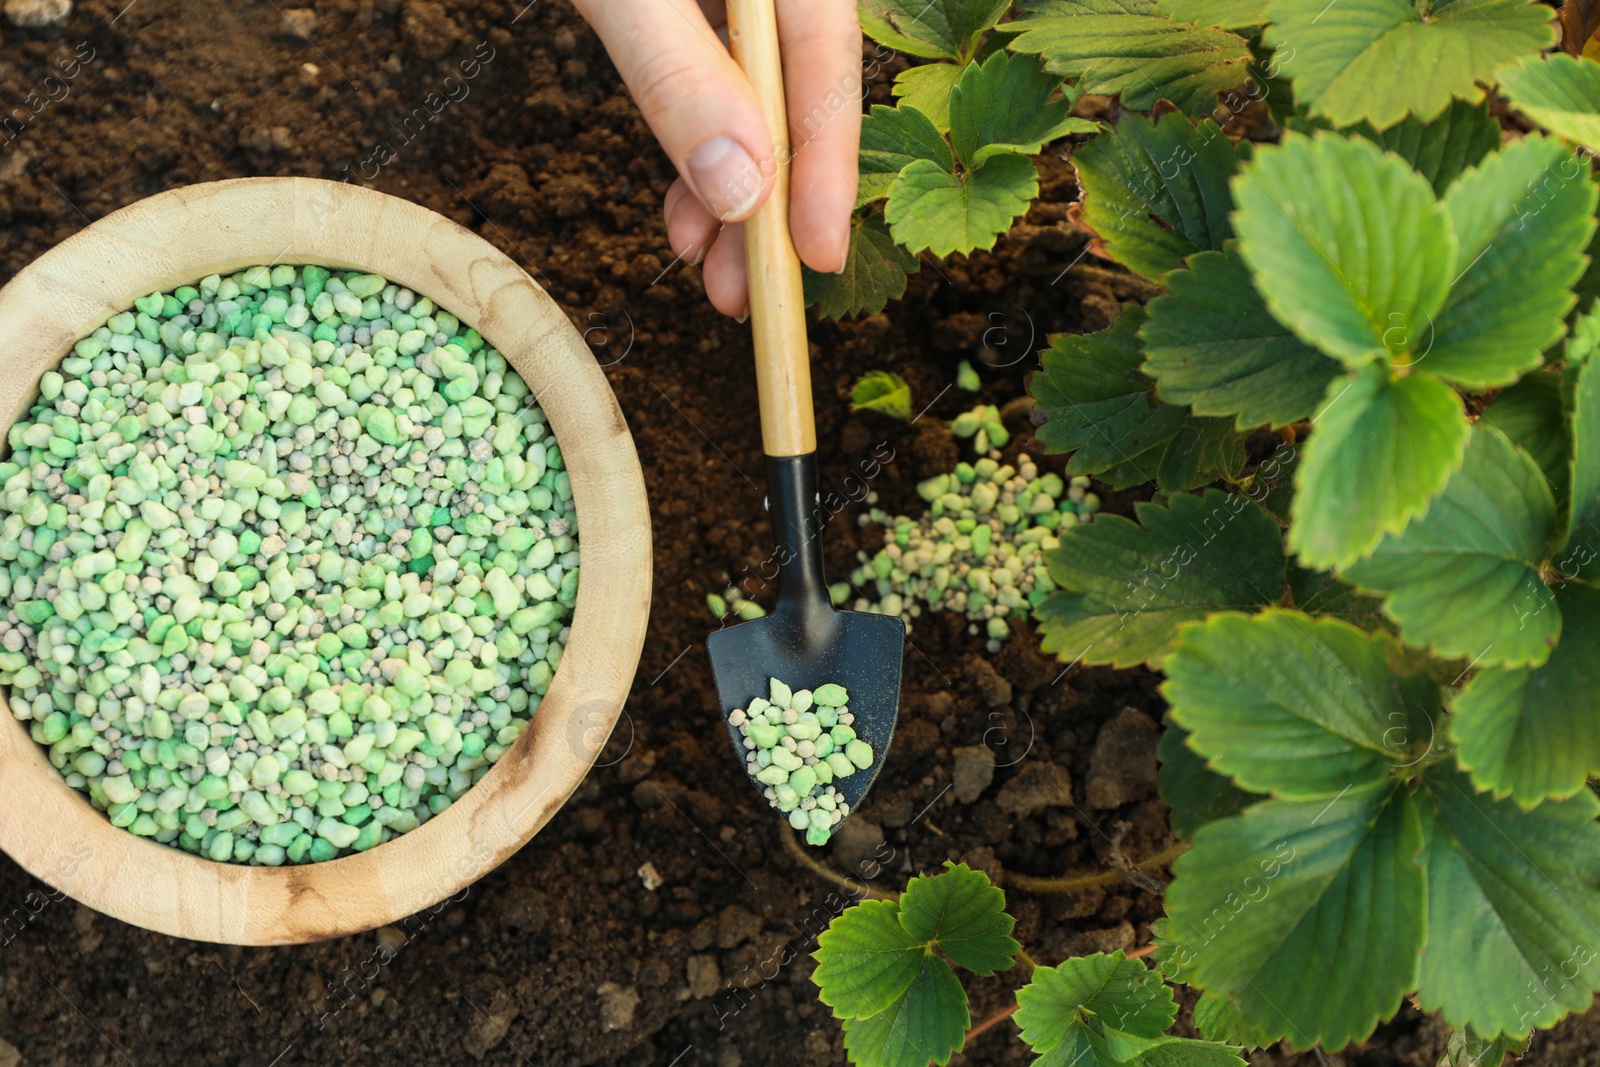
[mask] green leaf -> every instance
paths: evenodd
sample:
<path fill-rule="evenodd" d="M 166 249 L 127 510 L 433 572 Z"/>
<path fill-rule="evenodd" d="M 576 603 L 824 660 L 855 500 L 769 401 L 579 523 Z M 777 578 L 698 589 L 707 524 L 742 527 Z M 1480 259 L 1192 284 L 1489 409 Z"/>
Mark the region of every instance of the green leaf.
<path fill-rule="evenodd" d="M 915 273 L 920 266 L 917 257 L 899 247 L 879 217 L 860 218 L 852 218 L 849 249 L 845 266 L 839 273 L 822 273 L 803 267 L 804 295 L 807 305 L 816 307 L 820 316 L 836 320 L 862 313 L 873 314 L 904 294 L 910 273 Z"/>
<path fill-rule="evenodd" d="M 1074 1022 L 1067 1030 L 1061 1042 L 1032 1061 L 1031 1067 L 1122 1067 L 1114 1062 L 1102 1061 L 1090 1043 L 1091 1030 L 1081 1022 Z"/>
<path fill-rule="evenodd" d="M 1193 1018 L 1196 1030 L 1207 1040 L 1253 1048 L 1262 1048 L 1275 1043 L 1270 1035 L 1250 1026 L 1243 1018 L 1236 1004 L 1230 999 L 1209 994 L 1202 994 L 1194 1007 Z"/>
<path fill-rule="evenodd" d="M 1500 88 L 1514 106 L 1536 124 L 1561 137 L 1594 150 L 1600 147 L 1600 63 L 1559 52 L 1543 58 L 1531 57 L 1498 73 Z"/>
<path fill-rule="evenodd" d="M 877 41 L 906 54 L 926 58 L 961 59 L 973 36 L 991 27 L 1009 7 L 1009 0 L 858 0 L 858 10 L 863 31 Z"/>
<path fill-rule="evenodd" d="M 960 79 L 965 68 L 955 63 L 940 62 L 909 67 L 896 76 L 893 91 L 901 106 L 912 107 L 924 113 L 939 131 L 948 132 L 950 128 L 950 103 L 951 91 Z"/>
<path fill-rule="evenodd" d="M 1451 1034 L 1447 1042 L 1445 1057 L 1437 1067 L 1503 1067 L 1506 1053 L 1525 1051 L 1527 1041 L 1514 1039 L 1501 1035 L 1491 1040 L 1484 1038 L 1468 1029 L 1458 1029 Z"/>
<path fill-rule="evenodd" d="M 1187 410 L 1174 406 L 1163 406 L 1172 409 L 1166 413 L 1175 417 L 1180 413 L 1185 416 L 1184 420 L 1175 423 L 1166 441 L 1152 449 L 1138 454 L 1106 468 L 1093 476 L 1114 489 L 1128 489 L 1156 481 L 1168 449 L 1177 438 L 1179 431 L 1183 430 L 1187 422 Z M 1069 459 L 1069 473 L 1083 473 L 1072 469 L 1076 465 Z"/>
<path fill-rule="evenodd" d="M 1019 32 L 1011 47 L 1016 51 L 1042 55 L 1050 69 L 1076 79 L 1082 92 L 1107 95 L 1121 94 L 1124 108 L 1150 111 L 1162 99 L 1193 115 L 1208 115 L 1217 105 L 1217 94 L 1245 82 L 1251 55 L 1244 38 L 1218 29 L 1204 28 L 1160 17 L 1152 0 L 1023 0 L 1021 17 L 1004 28 Z"/>
<path fill-rule="evenodd" d="M 1073 159 L 1082 191 L 1079 221 L 1095 235 L 1104 254 L 1149 279 L 1158 281 L 1195 252 L 1220 249 L 1233 232 L 1228 217 L 1234 203 L 1227 184 L 1239 165 L 1236 149 L 1216 124 L 1206 119 L 1196 124 L 1174 113 L 1155 120 L 1125 112 L 1115 127 L 1076 150 Z"/>
<path fill-rule="evenodd" d="M 1042 356 L 1042 370 L 1032 378 L 1031 390 L 1046 421 L 1036 432 L 1048 451 L 1073 451 L 1066 473 L 1096 475 L 1116 489 L 1155 480 L 1164 491 L 1185 491 L 1237 473 L 1246 460 L 1242 437 L 1228 420 L 1193 418 L 1185 407 L 1159 404 L 1154 397 L 1154 383 L 1138 369 L 1143 356 L 1136 335 L 1144 320 L 1143 310 L 1130 304 L 1112 329 L 1091 335 L 1057 335 Z"/>
<path fill-rule="evenodd" d="M 1323 568 L 1347 566 L 1376 547 L 1385 534 L 1398 532 L 1440 492 L 1463 456 L 1471 432 L 1458 395 L 1445 383 L 1422 373 L 1392 379 L 1383 365 L 1375 364 L 1348 378 L 1335 381 L 1317 417 L 1297 472 L 1288 545 L 1306 565 Z"/>
<path fill-rule="evenodd" d="M 1271 1035 L 1254 1031 L 1243 1021 L 1233 1000 L 1202 992 L 1193 1010 L 1194 1025 L 1200 1035 L 1210 1041 L 1257 1048 L 1276 1043 Z M 1189 946 L 1181 944 L 1171 935 L 1169 918 L 1161 918 L 1152 923 L 1152 937 L 1156 948 L 1150 957 L 1156 969 L 1166 981 L 1176 984 L 1192 985 L 1195 953 Z"/>
<path fill-rule="evenodd" d="M 1561 615 L 1539 573 L 1555 527 L 1555 506 L 1544 477 L 1535 463 L 1494 428 L 1480 423 L 1474 430 L 1460 467 L 1451 475 L 1442 494 L 1401 533 L 1386 536 L 1372 554 L 1341 571 L 1343 577 L 1364 592 L 1385 596 L 1385 613 L 1398 624 L 1401 638 L 1414 646 L 1427 647 L 1443 658 L 1469 658 L 1479 665 L 1525 666 L 1544 662 L 1561 634 Z"/>
<path fill-rule="evenodd" d="M 1094 1020 L 1099 1026 L 1145 1037 L 1160 1037 L 1173 1023 L 1178 1009 L 1171 989 L 1142 961 L 1125 959 L 1120 951 L 1068 959 L 1058 966 L 1036 968 L 1030 980 L 1016 995 L 1018 1006 L 1015 1018 L 1023 1040 L 1038 1053 L 1048 1052 L 1066 1039 L 1073 1024 Z"/>
<path fill-rule="evenodd" d="M 1174 835 L 1189 841 L 1199 829 L 1206 824 L 1237 813 L 1262 797 L 1237 788 L 1228 777 L 1211 770 L 1203 759 L 1185 744 L 1189 733 L 1169 720 L 1159 743 L 1157 753 L 1161 764 L 1158 781 L 1161 799 L 1171 809 L 1169 822 Z"/>
<path fill-rule="evenodd" d="M 860 137 L 860 173 L 857 198 L 857 207 L 889 196 L 892 186 L 906 166 L 917 160 L 926 160 L 948 170 L 954 168 L 954 157 L 944 136 L 929 118 L 913 106 L 903 104 L 895 109 L 876 104 L 863 119 Z"/>
<path fill-rule="evenodd" d="M 1541 471 L 1556 503 L 1558 524 L 1565 527 L 1570 496 L 1571 469 L 1566 420 L 1562 405 L 1562 378 L 1560 370 L 1544 369 L 1530 373 L 1514 384 L 1500 391 L 1479 420 L 1493 426 L 1533 459 Z"/>
<path fill-rule="evenodd" d="M 820 988 L 819 999 L 842 1018 L 864 1018 L 879 1014 L 901 1000 L 916 980 L 928 956 L 925 942 L 908 933 L 899 920 L 899 906 L 895 902 L 867 900 L 842 912 L 818 938 L 817 965 L 812 979 Z"/>
<path fill-rule="evenodd" d="M 1414 350 L 1415 360 L 1431 372 L 1474 392 L 1509 383 L 1542 363 L 1542 352 L 1564 334 L 1564 318 L 1575 302 L 1570 289 L 1584 271 L 1586 246 L 1594 229 L 1595 187 L 1585 176 L 1588 168 L 1557 141 L 1532 135 L 1487 158 L 1478 168 L 1463 175 L 1443 199 L 1458 243 L 1457 276 L 1433 326 L 1431 348 Z"/>
<path fill-rule="evenodd" d="M 1184 492 L 1199 488 L 1221 478 L 1232 478 L 1244 465 L 1247 458 L 1244 446 L 1244 434 L 1236 430 L 1231 419 L 1190 417 L 1183 422 L 1162 454 L 1156 473 L 1156 483 L 1161 490 L 1168 492 Z"/>
<path fill-rule="evenodd" d="M 1151 932 L 1153 948 L 1149 958 L 1155 970 L 1162 976 L 1163 980 L 1173 984 L 1189 985 L 1192 981 L 1193 950 L 1172 936 L 1170 919 L 1163 917 L 1154 920 L 1151 924 Z"/>
<path fill-rule="evenodd" d="M 911 394 L 909 385 L 897 374 L 881 371 L 873 371 L 861 377 L 852 388 L 851 399 L 851 411 L 873 410 L 904 421 L 910 417 Z"/>
<path fill-rule="evenodd" d="M 1471 1026 L 1476 1032 L 1522 1036 L 1553 1024 L 1566 1013 L 1587 1010 L 1600 982 L 1594 945 L 1600 921 L 1600 828 L 1595 821 L 1600 804 L 1587 789 L 1566 800 L 1547 800 L 1531 811 L 1474 792 L 1465 775 L 1441 765 L 1425 775 L 1426 794 L 1419 802 L 1425 838 L 1430 939 L 1422 962 L 1418 1000 L 1426 1011 L 1441 1011 L 1454 1026 Z"/>
<path fill-rule="evenodd" d="M 896 241 L 912 252 L 927 250 L 941 257 L 956 251 L 966 254 L 977 248 L 990 249 L 998 236 L 1010 228 L 1014 220 L 1026 213 L 1038 191 L 1037 175 L 1032 160 L 1023 155 L 1001 154 L 992 157 L 976 169 L 959 176 L 932 160 L 916 160 L 907 165 L 892 185 L 884 213 Z"/>
<path fill-rule="evenodd" d="M 1590 308 L 1596 299 L 1600 297 L 1600 230 L 1597 230 L 1586 251 L 1589 261 L 1584 274 L 1574 286 L 1574 292 L 1578 299 L 1579 308 Z"/>
<path fill-rule="evenodd" d="M 1046 73 L 1039 58 L 1000 51 L 981 64 L 974 63 L 966 67 L 948 99 L 951 139 L 960 161 L 968 168 L 980 168 L 991 157 L 1001 153 L 1036 154 L 1044 144 L 1070 133 L 1098 131 L 1099 123 L 1070 116 L 1073 99 L 1057 95 L 1062 85 L 1060 75 Z"/>
<path fill-rule="evenodd" d="M 1089 1029 L 1087 1033 L 1088 1043 L 1102 1063 L 1118 1065 L 1122 1067 L 1236 1067 L 1243 1062 L 1238 1049 L 1219 1044 L 1191 1039 L 1165 1036 L 1150 1038 L 1133 1037 L 1116 1031 L 1099 1032 Z"/>
<path fill-rule="evenodd" d="M 1010 968 L 1021 945 L 1009 935 L 1016 922 L 1005 910 L 1005 895 L 983 872 L 947 862 L 945 872 L 934 876 L 913 876 L 900 899 L 900 923 L 912 936 L 935 943 L 955 964 L 983 977 Z"/>
<path fill-rule="evenodd" d="M 1524 56 L 1535 55 L 1555 42 L 1550 10 L 1524 0 L 1349 0 L 1329 5 L 1326 0 L 1269 0 L 1264 42 L 1286 53 L 1285 70 L 1292 76 L 1296 96 L 1315 115 L 1325 116 L 1341 127 L 1365 121 L 1382 130 L 1400 121 L 1410 111 L 1426 121 L 1439 114 L 1455 98 L 1476 102 L 1484 96 L 1477 82 L 1492 82 L 1498 68 Z"/>
<path fill-rule="evenodd" d="M 844 1020 L 845 1046 L 852 1062 L 860 1067 L 926 1067 L 930 1062 L 944 1066 L 962 1046 L 970 1018 L 966 994 L 948 965 L 935 956 L 926 956 L 912 983 L 901 997 L 875 1016 Z"/>
<path fill-rule="evenodd" d="M 1252 63 L 1249 85 L 1243 98 L 1225 102 L 1231 111 L 1243 110 L 1253 99 L 1260 99 L 1274 122 L 1282 129 L 1288 128 L 1289 119 L 1299 113 L 1290 80 L 1284 69 L 1283 61 L 1274 49 L 1265 47 L 1258 35 L 1250 40 Z"/>
<path fill-rule="evenodd" d="M 1590 356 L 1600 349 L 1600 302 L 1590 299 L 1588 310 L 1573 316 L 1570 327 L 1570 332 L 1565 342 L 1562 355 L 1565 370 L 1570 372 L 1588 361 Z M 1600 239 L 1592 239 L 1587 254 L 1594 256 L 1600 253 Z M 1565 391 L 1564 398 L 1570 400 Z"/>
<path fill-rule="evenodd" d="M 1188 745 L 1244 790 L 1297 799 L 1325 797 L 1386 782 L 1396 765 L 1405 765 L 1426 752 L 1432 741 L 1431 721 L 1442 704 L 1437 685 L 1424 674 L 1401 676 L 1390 666 L 1388 638 L 1368 635 L 1339 619 L 1314 620 L 1296 612 L 1271 610 L 1252 616 L 1225 612 L 1186 630 L 1162 667 L 1167 676 L 1162 688 L 1172 719 L 1189 732 Z"/>
<path fill-rule="evenodd" d="M 945 874 L 912 878 L 899 902 L 865 901 L 841 913 L 820 937 L 813 980 L 820 988 L 819 998 L 844 1020 L 845 1045 L 852 1062 L 863 1067 L 922 1067 L 929 1062 L 944 1065 L 962 1045 L 970 1020 L 966 996 L 948 964 L 931 951 L 935 944 L 960 965 L 986 976 L 1010 967 L 1021 946 L 1009 936 L 1015 921 L 1004 912 L 1004 896 L 982 873 L 948 862 Z"/>
<path fill-rule="evenodd" d="M 1330 800 L 1269 800 L 1201 829 L 1191 850 L 1176 860 L 1166 900 L 1173 937 L 1195 949 L 1194 982 L 1208 993 L 1233 998 L 1247 1024 L 1304 1049 L 1320 1041 L 1330 1052 L 1368 1036 L 1378 1021 L 1393 1014 L 1415 983 L 1427 929 L 1423 871 L 1416 861 L 1423 842 L 1416 806 L 1402 784 L 1389 782 L 1349 789 Z M 1482 974 L 1481 963 L 1461 962 L 1459 969 Z"/>
<path fill-rule="evenodd" d="M 1160 452 L 1175 435 L 1189 413 L 1180 407 L 1156 403 L 1153 382 L 1138 369 L 1144 357 L 1137 336 L 1146 314 L 1136 305 L 1126 305 L 1111 329 L 1088 335 L 1053 335 L 1041 357 L 1041 366 L 1029 386 L 1045 421 L 1035 432 L 1048 452 L 1072 452 L 1067 474 L 1098 474 L 1115 466 L 1130 467 L 1134 481 L 1153 481 Z"/>
<path fill-rule="evenodd" d="M 1278 445 L 1256 467 L 1249 475 L 1248 495 L 1287 527 L 1290 520 L 1289 512 L 1294 492 L 1294 478 L 1303 457 L 1304 444 L 1283 442 Z"/>
<path fill-rule="evenodd" d="M 1426 121 L 1413 114 L 1384 131 L 1375 130 L 1370 124 L 1362 123 L 1350 131 L 1403 158 L 1430 183 L 1437 194 L 1442 195 L 1463 172 L 1477 165 L 1486 156 L 1500 147 L 1500 126 L 1485 103 L 1475 104 L 1457 99 L 1435 118 Z"/>
<path fill-rule="evenodd" d="M 1157 0 L 1159 13 L 1177 22 L 1188 22 L 1227 29 L 1240 29 L 1258 26 L 1266 21 L 1267 0 Z"/>
<path fill-rule="evenodd" d="M 1424 177 L 1368 141 L 1321 133 L 1313 137 L 1286 135 L 1280 147 L 1262 149 L 1231 183 L 1239 208 L 1233 220 L 1242 242 L 1239 249 L 1273 315 L 1309 344 L 1355 368 L 1381 357 L 1404 362 L 1419 341 L 1427 341 L 1430 325 L 1446 297 L 1454 271 L 1456 243 L 1448 217 Z"/>
<path fill-rule="evenodd" d="M 1305 568 L 1291 561 L 1288 566 L 1288 581 L 1293 607 L 1309 615 L 1340 618 L 1367 632 L 1388 628 L 1387 621 L 1383 616 L 1381 599 L 1360 595 L 1351 587 L 1337 580 L 1330 572 Z"/>
<path fill-rule="evenodd" d="M 1226 252 L 1198 252 L 1188 259 L 1188 269 L 1174 270 L 1162 280 L 1168 292 L 1148 305 L 1149 320 L 1140 333 L 1146 348 L 1145 372 L 1156 379 L 1158 397 L 1172 403 L 1186 404 L 1198 415 L 1232 417 L 1241 431 L 1265 424 L 1276 428 L 1310 416 L 1340 369 L 1340 364 L 1301 342 L 1267 311 L 1236 248 L 1237 242 L 1229 242 Z"/>
<path fill-rule="evenodd" d="M 1459 763 L 1471 773 L 1475 786 L 1529 807 L 1546 797 L 1564 797 L 1580 791 L 1591 774 L 1600 773 L 1600 621 L 1600 591 L 1584 583 L 1570 582 L 1557 587 L 1549 614 L 1561 618 L 1561 639 L 1542 666 L 1480 670 L 1454 700 L 1451 732 L 1457 742 Z"/>
<path fill-rule="evenodd" d="M 1201 495 L 1175 494 L 1166 507 L 1151 503 L 1135 504 L 1137 524 L 1119 516 L 1100 515 L 1095 522 L 1063 529 L 1059 547 L 1046 552 L 1051 576 L 1059 588 L 1037 608 L 1045 651 L 1095 664 L 1111 663 L 1120 668 L 1143 662 L 1158 668 L 1172 648 L 1182 625 L 1230 608 L 1248 610 L 1273 602 L 1282 593 L 1284 560 L 1280 532 L 1275 520 L 1244 497 L 1212 489 Z"/>
<path fill-rule="evenodd" d="M 1573 370 L 1569 356 L 1568 373 L 1571 379 L 1571 437 L 1570 516 L 1565 544 L 1556 563 L 1557 570 L 1565 577 L 1593 580 L 1600 571 L 1600 360 L 1585 359 Z"/>

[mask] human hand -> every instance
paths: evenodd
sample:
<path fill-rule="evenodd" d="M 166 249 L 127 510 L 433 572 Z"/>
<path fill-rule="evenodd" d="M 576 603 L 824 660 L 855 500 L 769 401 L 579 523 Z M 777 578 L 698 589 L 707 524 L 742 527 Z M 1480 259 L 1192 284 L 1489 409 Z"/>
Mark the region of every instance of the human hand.
<path fill-rule="evenodd" d="M 649 124 L 680 175 L 666 193 L 663 212 L 673 253 L 689 262 L 702 264 L 706 293 L 717 310 L 736 316 L 747 312 L 748 293 L 741 221 L 755 212 L 771 193 L 775 174 L 773 140 L 752 87 L 724 47 L 726 17 L 723 0 L 574 0 L 574 4 L 599 35 Z M 861 38 L 855 0 L 776 0 L 790 130 L 784 138 L 793 146 L 790 194 L 790 231 L 799 257 L 816 271 L 835 272 L 845 265 L 856 192 L 861 93 Z"/>

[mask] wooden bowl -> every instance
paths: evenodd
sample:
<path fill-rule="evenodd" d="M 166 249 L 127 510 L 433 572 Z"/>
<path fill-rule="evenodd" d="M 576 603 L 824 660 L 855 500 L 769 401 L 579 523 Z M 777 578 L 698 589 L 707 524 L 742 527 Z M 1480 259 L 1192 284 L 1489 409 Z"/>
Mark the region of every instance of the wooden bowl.
<path fill-rule="evenodd" d="M 307 263 L 374 272 L 430 298 L 479 331 L 522 376 L 546 411 L 569 473 L 578 511 L 582 574 L 568 646 L 531 725 L 484 778 L 439 817 L 367 852 L 327 862 L 278 868 L 216 862 L 119 830 L 63 779 L 0 697 L 0 848 L 38 878 L 99 911 L 155 931 L 199 940 L 250 945 L 296 943 L 345 935 L 389 923 L 450 897 L 506 859 L 541 828 L 581 781 L 612 730 L 630 686 L 644 638 L 650 596 L 651 544 L 642 470 L 623 415 L 592 353 L 555 303 L 511 259 L 465 228 L 414 203 L 351 185 L 300 177 L 220 181 L 165 192 L 117 211 L 63 242 L 20 272 L 0 293 L 0 431 L 28 412 L 43 372 L 57 366 L 71 346 L 139 296 L 256 264 Z"/>

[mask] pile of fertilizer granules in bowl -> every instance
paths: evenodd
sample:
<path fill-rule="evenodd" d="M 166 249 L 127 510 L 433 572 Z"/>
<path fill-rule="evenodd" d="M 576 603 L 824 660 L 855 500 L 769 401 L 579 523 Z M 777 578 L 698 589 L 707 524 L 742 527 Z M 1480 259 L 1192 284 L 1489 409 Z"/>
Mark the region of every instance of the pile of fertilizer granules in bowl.
<path fill-rule="evenodd" d="M 38 401 L 8 433 L 10 453 L 0 470 L 0 683 L 9 687 L 10 708 L 60 771 L 120 828 L 221 861 L 275 865 L 325 860 L 372 847 L 425 822 L 467 791 L 510 746 L 535 712 L 561 659 L 578 582 L 577 520 L 560 450 L 526 384 L 478 334 L 429 300 L 369 274 L 279 264 L 145 296 L 84 339 L 41 381 Z"/>

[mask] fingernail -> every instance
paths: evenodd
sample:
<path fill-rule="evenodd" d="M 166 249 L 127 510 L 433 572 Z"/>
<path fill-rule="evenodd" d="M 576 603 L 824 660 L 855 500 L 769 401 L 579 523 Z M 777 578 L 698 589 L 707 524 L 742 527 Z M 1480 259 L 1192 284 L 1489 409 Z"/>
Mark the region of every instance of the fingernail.
<path fill-rule="evenodd" d="M 692 251 L 691 257 L 687 261 L 689 266 L 699 266 L 703 261 L 709 247 L 709 241 L 696 246 Z"/>
<path fill-rule="evenodd" d="M 749 304 L 747 303 L 740 315 L 736 317 L 736 322 L 743 324 L 749 320 L 750 314 Z"/>
<path fill-rule="evenodd" d="M 727 220 L 741 216 L 754 205 L 762 190 L 761 174 L 756 162 L 738 142 L 726 136 L 717 136 L 704 142 L 691 151 L 686 160 L 688 175 L 703 203 L 720 219 Z"/>
<path fill-rule="evenodd" d="M 835 273 L 842 273 L 849 264 L 850 232 L 848 228 L 841 234 L 838 246 L 838 261 L 840 265 Z"/>

